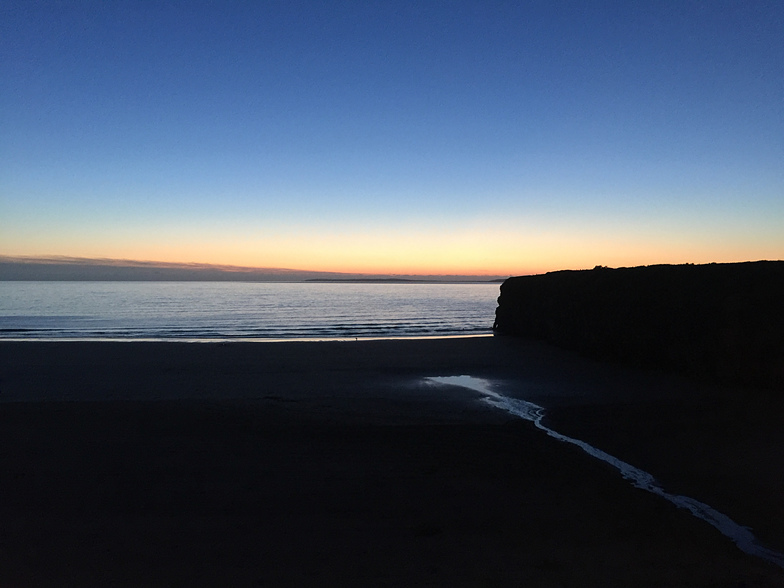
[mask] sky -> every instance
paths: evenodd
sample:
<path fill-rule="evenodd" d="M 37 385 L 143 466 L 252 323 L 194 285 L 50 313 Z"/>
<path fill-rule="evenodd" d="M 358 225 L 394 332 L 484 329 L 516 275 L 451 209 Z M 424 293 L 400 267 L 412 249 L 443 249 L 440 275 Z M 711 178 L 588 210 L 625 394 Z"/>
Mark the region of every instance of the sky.
<path fill-rule="evenodd" d="M 784 3 L 778 0 L 610 2 L 417 0 L 205 2 L 0 0 L 0 256 L 60 256 L 222 264 L 363 273 L 513 275 L 592 267 L 784 259 Z"/>

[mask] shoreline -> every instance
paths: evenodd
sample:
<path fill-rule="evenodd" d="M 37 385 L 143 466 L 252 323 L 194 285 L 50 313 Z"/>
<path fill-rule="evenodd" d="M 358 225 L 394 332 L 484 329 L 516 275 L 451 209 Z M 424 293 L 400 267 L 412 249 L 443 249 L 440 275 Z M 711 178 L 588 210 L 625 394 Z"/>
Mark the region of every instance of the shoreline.
<path fill-rule="evenodd" d="M 354 342 L 388 340 L 431 340 L 494 337 L 494 333 L 489 328 L 490 332 L 482 333 L 443 335 L 378 336 L 340 337 L 321 337 L 261 338 L 243 337 L 177 338 L 154 338 L 120 337 L 112 338 L 90 337 L 28 337 L 18 338 L 6 337 L 0 338 L 0 342 L 19 343 L 29 342 L 34 343 L 77 343 L 81 342 L 90 343 L 199 343 L 203 344 L 216 343 L 224 344 L 229 343 L 288 343 L 311 342 Z"/>
<path fill-rule="evenodd" d="M 472 391 L 428 385 L 427 376 L 471 375 L 491 380 L 504 394 L 546 406 L 548 426 L 589 443 L 654 475 L 667 489 L 701 500 L 752 528 L 763 541 L 780 550 L 784 545 L 784 513 L 780 512 L 782 432 L 777 432 L 784 406 L 762 396 L 698 385 L 666 375 L 597 363 L 534 341 L 480 337 L 452 339 L 230 344 L 0 342 L 0 483 L 7 493 L 0 510 L 0 583 L 11 586 L 188 585 L 431 585 L 470 586 L 485 583 L 578 586 L 634 585 L 639 586 L 782 585 L 784 570 L 743 553 L 710 526 L 654 496 L 648 495 L 574 448 L 564 447 L 529 424 L 483 403 Z"/>

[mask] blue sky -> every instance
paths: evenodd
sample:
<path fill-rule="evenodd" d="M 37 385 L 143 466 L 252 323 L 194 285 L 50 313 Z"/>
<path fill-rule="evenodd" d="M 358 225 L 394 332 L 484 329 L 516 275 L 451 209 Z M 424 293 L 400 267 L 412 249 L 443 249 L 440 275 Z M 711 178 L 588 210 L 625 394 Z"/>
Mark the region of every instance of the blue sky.
<path fill-rule="evenodd" d="M 82 256 L 388 273 L 466 273 L 511 274 L 581 267 L 784 258 L 784 2 L 402 2 L 0 2 L 0 254 Z"/>

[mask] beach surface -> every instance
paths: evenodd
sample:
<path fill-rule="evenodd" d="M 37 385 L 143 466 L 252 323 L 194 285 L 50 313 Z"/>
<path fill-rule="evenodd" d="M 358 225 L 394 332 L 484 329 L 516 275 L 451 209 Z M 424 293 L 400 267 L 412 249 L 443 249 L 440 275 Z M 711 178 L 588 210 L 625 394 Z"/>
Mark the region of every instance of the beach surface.
<path fill-rule="evenodd" d="M 713 527 L 658 497 L 633 486 L 608 465 L 550 437 L 526 421 L 481 402 L 481 394 L 462 387 L 433 384 L 429 377 L 467 375 L 487 380 L 500 393 L 544 406 L 549 428 L 584 441 L 654 475 L 670 493 L 690 495 L 749 527 L 769 547 L 784 552 L 784 432 L 784 399 L 774 393 L 694 384 L 682 378 L 591 361 L 540 343 L 502 336 L 449 339 L 263 343 L 0 342 L 0 583 L 1 587 L 56 586 L 713 586 L 784 586 L 784 568 L 744 553 Z"/>

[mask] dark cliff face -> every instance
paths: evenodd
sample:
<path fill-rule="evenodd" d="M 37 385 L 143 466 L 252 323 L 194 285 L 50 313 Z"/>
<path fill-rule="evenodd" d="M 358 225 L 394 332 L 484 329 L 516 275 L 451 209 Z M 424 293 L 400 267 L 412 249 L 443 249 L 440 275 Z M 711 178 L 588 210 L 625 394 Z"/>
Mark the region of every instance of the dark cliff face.
<path fill-rule="evenodd" d="M 691 265 L 664 265 L 617 269 L 597 268 L 593 270 L 555 272 L 542 275 L 509 278 L 502 284 L 494 329 L 497 333 L 533 337 L 604 359 L 618 360 L 635 365 L 678 371 L 701 379 L 784 390 L 784 260 L 727 264 Z"/>

